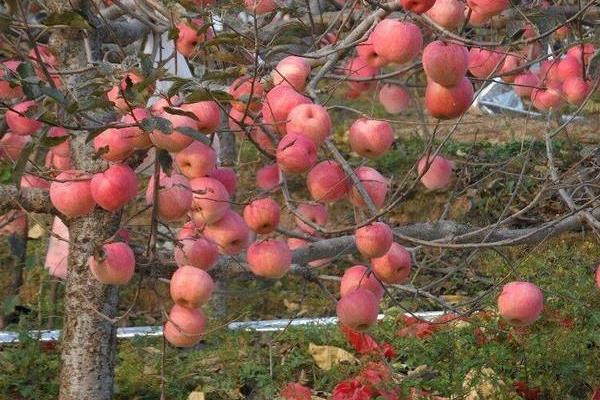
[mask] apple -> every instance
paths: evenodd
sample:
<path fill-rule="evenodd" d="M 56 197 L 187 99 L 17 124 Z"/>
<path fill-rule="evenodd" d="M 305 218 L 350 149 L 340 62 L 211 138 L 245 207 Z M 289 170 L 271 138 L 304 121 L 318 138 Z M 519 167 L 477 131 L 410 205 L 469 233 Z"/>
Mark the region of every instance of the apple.
<path fill-rule="evenodd" d="M 5 115 L 5 122 L 12 133 L 18 135 L 31 135 L 42 127 L 42 123 L 36 120 L 27 117 L 26 115 L 29 110 L 37 108 L 37 103 L 31 99 L 17 104 L 7 111 Z"/>
<path fill-rule="evenodd" d="M 540 83 L 538 77 L 534 74 L 528 71 L 520 74 L 515 77 L 513 87 L 518 96 L 523 97 L 529 98 L 534 87 L 538 87 Z"/>
<path fill-rule="evenodd" d="M 49 190 L 50 186 L 50 182 L 48 180 L 38 176 L 30 174 L 24 174 L 21 178 L 20 184 L 22 188 L 36 188 L 40 189 Z"/>
<path fill-rule="evenodd" d="M 473 86 L 468 78 L 464 77 L 457 86 L 451 87 L 445 87 L 433 81 L 428 81 L 425 93 L 425 107 L 432 117 L 442 119 L 450 119 L 457 118 L 468 110 L 473 100 L 474 91 Z"/>
<path fill-rule="evenodd" d="M 453 30 L 463 26 L 465 19 L 465 15 L 464 13 L 465 7 L 464 3 L 458 0 L 436 0 L 433 6 L 424 14 L 439 25 L 449 30 Z"/>
<path fill-rule="evenodd" d="M 257 127 L 257 129 L 251 132 L 250 137 L 254 142 L 253 144 L 262 150 L 266 153 L 270 155 L 276 155 L 276 148 L 271 137 L 261 129 Z"/>
<path fill-rule="evenodd" d="M 372 269 L 376 277 L 386 284 L 399 284 L 405 281 L 411 273 L 411 254 L 401 245 L 395 242 L 393 242 L 388 251 L 383 256 L 372 258 L 371 261 Z"/>
<path fill-rule="evenodd" d="M 295 56 L 287 56 L 280 61 L 272 71 L 271 75 L 274 85 L 283 85 L 290 86 L 295 90 L 300 92 L 304 90 L 306 83 L 311 71 L 311 67 L 306 58 Z"/>
<path fill-rule="evenodd" d="M 560 82 L 564 82 L 569 79 L 576 77 L 583 77 L 583 67 L 580 61 L 576 57 L 572 56 L 567 56 L 559 61 L 556 72 L 556 79 Z"/>
<path fill-rule="evenodd" d="M 68 170 L 59 174 L 51 184 L 49 192 L 51 202 L 57 210 L 66 216 L 72 218 L 86 215 L 92 212 L 96 205 L 91 190 L 91 177 L 82 171 L 72 170 Z"/>
<path fill-rule="evenodd" d="M 374 222 L 359 228 L 355 232 L 355 243 L 358 250 L 364 258 L 371 259 L 369 258 L 380 257 L 386 254 L 390 248 L 393 242 L 393 233 L 390 227 L 386 224 L 382 222 Z"/>
<path fill-rule="evenodd" d="M 468 57 L 468 70 L 476 77 L 482 79 L 486 79 L 496 74 L 500 69 L 502 65 L 504 57 L 503 51 L 495 50 L 489 50 L 482 48 L 473 47 L 469 50 Z"/>
<path fill-rule="evenodd" d="M 170 133 L 164 133 L 158 129 L 154 129 L 150 134 L 150 138 L 153 144 L 160 149 L 164 149 L 170 152 L 178 152 L 184 149 L 191 144 L 194 140 L 192 137 L 182 132 L 178 131 L 180 129 L 197 129 L 197 124 L 195 120 L 184 115 L 170 114 L 165 111 L 159 116 L 171 122 L 172 129 Z"/>
<path fill-rule="evenodd" d="M 31 60 L 38 64 L 44 64 L 48 67 L 56 68 L 58 65 L 58 58 L 52 53 L 47 45 L 42 44 L 38 44 L 28 52 L 28 56 Z M 38 52 L 40 56 L 38 59 Z"/>
<path fill-rule="evenodd" d="M 556 110 L 563 106 L 563 98 L 562 85 L 558 82 L 549 82 L 546 88 L 534 88 L 531 93 L 531 100 L 534 107 L 541 111 Z"/>
<path fill-rule="evenodd" d="M 195 140 L 188 146 L 175 155 L 175 162 L 177 165 L 180 172 L 188 178 L 194 178 L 206 176 L 209 172 L 215 168 L 217 159 L 217 155 L 213 148 L 200 142 L 200 141 Z"/>
<path fill-rule="evenodd" d="M 353 171 L 362 184 L 368 195 L 377 209 L 381 208 L 384 204 L 388 188 L 388 180 L 376 170 L 370 167 L 362 166 Z M 353 205 L 357 207 L 366 207 L 366 203 L 356 187 L 352 185 L 348 198 Z"/>
<path fill-rule="evenodd" d="M 378 98 L 385 111 L 391 114 L 400 114 L 407 110 L 411 100 L 410 96 L 402 86 L 393 84 L 384 84 L 379 91 Z"/>
<path fill-rule="evenodd" d="M 215 223 L 206 226 L 204 230 L 204 235 L 209 239 L 215 242 L 218 245 L 220 253 L 233 256 L 238 254 L 248 245 L 250 232 L 248 227 L 242 217 L 232 210 L 227 210 L 226 215 Z"/>
<path fill-rule="evenodd" d="M 131 201 L 136 197 L 138 186 L 138 180 L 136 175 L 132 168 L 124 164 L 114 164 L 102 173 L 98 173 L 93 176 L 91 180 L 90 187 L 93 199 L 102 208 L 111 212 L 115 212 Z"/>
<path fill-rule="evenodd" d="M 314 142 L 316 146 L 320 146 L 331 133 L 332 128 L 332 124 L 330 116 L 326 109 L 322 106 L 317 104 L 300 104 L 292 109 L 288 115 L 288 121 L 286 124 L 286 132 L 289 134 L 301 134 L 309 138 Z"/>
<path fill-rule="evenodd" d="M 49 235 L 48 249 L 45 256 L 44 266 L 48 271 L 50 275 L 62 279 L 66 279 L 68 267 L 69 243 L 69 233 L 68 228 L 59 217 L 54 217 L 51 229 L 51 235 Z"/>
<path fill-rule="evenodd" d="M 237 177 L 236 173 L 234 169 L 229 167 L 223 167 L 219 168 L 215 168 L 208 172 L 207 176 L 215 179 L 222 183 L 231 197 L 233 197 L 236 191 L 237 185 Z"/>
<path fill-rule="evenodd" d="M 387 153 L 390 149 L 394 141 L 394 131 L 390 123 L 386 121 L 363 118 L 359 118 L 350 127 L 348 139 L 352 150 L 361 156 L 371 159 L 377 158 Z"/>
<path fill-rule="evenodd" d="M 347 293 L 339 300 L 336 307 L 336 313 L 339 321 L 344 325 L 354 330 L 361 331 L 365 330 L 376 323 L 379 310 L 378 300 L 371 290 L 360 288 Z"/>
<path fill-rule="evenodd" d="M 464 46 L 449 42 L 444 42 L 439 39 L 428 44 L 423 51 L 422 61 L 424 70 L 429 79 L 443 86 L 456 86 L 465 77 L 468 66 L 468 51 Z"/>
<path fill-rule="evenodd" d="M 349 90 L 348 94 L 350 98 L 354 98 L 358 96 L 363 92 L 367 91 L 375 86 L 375 80 L 361 80 L 353 81 L 352 78 L 363 79 L 367 79 L 375 77 L 379 73 L 379 69 L 370 65 L 360 57 L 356 57 L 348 60 L 348 61 L 342 71 L 344 75 L 348 76 L 347 85 L 349 86 Z"/>
<path fill-rule="evenodd" d="M 243 76 L 236 79 L 229 87 L 228 92 L 234 100 L 231 101 L 232 108 L 243 113 L 248 109 L 248 111 L 253 112 L 259 111 L 261 106 L 260 101 L 264 94 L 264 88 L 259 78 L 260 77 Z"/>
<path fill-rule="evenodd" d="M 88 262 L 91 272 L 97 280 L 104 284 L 115 285 L 124 285 L 130 282 L 133 276 L 135 267 L 135 258 L 133 250 L 126 243 L 120 242 L 112 242 L 102 246 L 102 250 L 99 255 L 90 256 Z"/>
<path fill-rule="evenodd" d="M 244 2 L 246 9 L 258 15 L 272 12 L 276 10 L 278 6 L 275 0 L 244 0 Z"/>
<path fill-rule="evenodd" d="M 279 224 L 280 218 L 280 207 L 271 197 L 265 197 L 267 198 L 258 199 L 253 201 L 244 208 L 243 213 L 244 220 L 250 229 L 259 234 L 267 234 L 273 232 Z"/>
<path fill-rule="evenodd" d="M 161 169 L 159 177 L 158 204 L 158 217 L 165 221 L 174 221 L 179 220 L 185 216 L 190 210 L 192 205 L 193 196 L 188 179 L 184 176 L 173 172 L 169 177 Z M 154 176 L 151 176 L 148 185 L 145 198 L 148 205 L 154 204 L 155 192 Z"/>
<path fill-rule="evenodd" d="M 216 222 L 225 216 L 230 207 L 229 199 L 229 195 L 226 189 L 221 182 L 213 178 L 207 177 L 199 177 L 190 180 L 190 186 L 193 192 L 193 198 L 191 210 L 191 216 L 193 221 L 198 225 L 211 224 Z"/>
<path fill-rule="evenodd" d="M 250 132 L 253 132 L 259 129 L 256 123 L 256 118 L 253 113 L 249 111 L 245 113 L 244 110 L 239 110 L 234 107 L 232 107 L 227 117 L 229 129 L 235 134 L 240 136 L 245 137 L 244 129 Z"/>
<path fill-rule="evenodd" d="M 309 138 L 301 134 L 291 133 L 287 133 L 280 141 L 277 147 L 276 154 L 277 163 L 282 171 L 291 174 L 299 174 L 308 171 L 317 161 L 317 150 L 314 142 Z"/>
<path fill-rule="evenodd" d="M 70 145 L 68 137 L 67 139 L 63 141 L 63 142 L 51 147 L 54 154 L 61 157 L 70 157 Z M 48 130 L 47 137 L 67 137 L 70 135 L 65 128 L 59 127 L 53 127 Z"/>
<path fill-rule="evenodd" d="M 596 269 L 595 277 L 596 285 L 600 290 L 600 264 Z"/>
<path fill-rule="evenodd" d="M 317 230 L 304 221 L 310 222 L 314 225 L 323 226 L 327 223 L 328 217 L 328 213 L 327 209 L 323 204 L 303 202 L 296 208 L 296 212 L 295 221 L 298 227 L 301 231 L 310 235 L 314 235 Z"/>
<path fill-rule="evenodd" d="M 172 345 L 176 347 L 191 347 L 197 344 L 201 339 L 206 327 L 207 321 L 202 309 L 191 309 L 175 304 L 172 308 L 169 314 L 168 319 L 164 326 L 163 333 L 166 340 Z"/>
<path fill-rule="evenodd" d="M 125 114 L 121 119 L 121 123 L 129 125 L 137 125 L 121 129 L 122 135 L 134 149 L 146 149 L 152 146 L 152 141 L 151 141 L 148 133 L 143 131 L 139 126 L 142 120 L 151 117 L 151 113 L 147 109 L 138 107 L 133 109 L 130 113 Z"/>
<path fill-rule="evenodd" d="M 267 239 L 252 243 L 249 247 L 247 253 L 247 262 L 252 273 L 263 278 L 275 279 L 279 279 L 285 275 L 290 269 L 292 258 L 292 253 L 285 241 L 276 239 Z"/>
<path fill-rule="evenodd" d="M 401 5 L 405 11 L 409 11 L 417 14 L 421 14 L 431 9 L 435 5 L 436 0 L 400 0 Z"/>
<path fill-rule="evenodd" d="M 279 174 L 279 168 L 277 164 L 270 164 L 260 168 L 256 173 L 256 186 L 261 189 L 267 191 L 279 186 L 280 177 Z"/>
<path fill-rule="evenodd" d="M 178 232 L 177 239 L 174 249 L 174 257 L 177 264 L 180 267 L 188 265 L 205 270 L 211 269 L 216 263 L 219 257 L 217 245 L 211 241 L 196 232 L 197 228 L 189 228 L 192 224 L 188 223 Z"/>
<path fill-rule="evenodd" d="M 165 110 L 165 108 L 179 108 L 183 104 L 183 100 L 177 95 L 170 97 L 151 97 L 154 101 L 150 108 L 151 114 L 155 116 L 160 116 Z"/>
<path fill-rule="evenodd" d="M 490 17 L 494 16 L 499 14 L 510 6 L 509 0 L 467 0 L 468 7 L 476 13 Z"/>
<path fill-rule="evenodd" d="M 577 44 L 568 49 L 566 55 L 568 56 L 572 56 L 587 66 L 590 62 L 591 58 L 596 51 L 595 45 L 591 43 L 580 43 L 582 44 Z"/>
<path fill-rule="evenodd" d="M 326 160 L 318 163 L 311 169 L 307 176 L 307 186 L 313 200 L 324 202 L 331 202 L 342 199 L 347 194 L 350 189 L 348 178 L 339 164 L 331 160 Z"/>
<path fill-rule="evenodd" d="M 524 57 L 516 53 L 508 53 L 505 57 L 501 68 L 499 74 L 504 82 L 513 83 L 518 73 L 517 71 L 525 61 L 526 61 Z"/>
<path fill-rule="evenodd" d="M 110 128 L 103 131 L 93 139 L 93 144 L 96 151 L 102 158 L 108 161 L 118 162 L 124 160 L 133 154 L 135 150 L 130 139 L 131 135 L 129 130 L 126 128 Z"/>
<path fill-rule="evenodd" d="M 9 81 L 4 79 L 9 72 L 16 74 L 17 69 L 21 62 L 14 60 L 7 60 L 2 62 L 2 66 L 0 69 L 0 99 L 11 100 L 20 98 L 24 96 L 21 86 L 10 86 L 12 85 Z"/>
<path fill-rule="evenodd" d="M 174 302 L 179 305 L 191 309 L 195 309 L 207 303 L 212 294 L 214 287 L 214 283 L 210 275 L 204 270 L 187 265 L 180 267 L 175 271 L 170 280 L 170 295 Z"/>
<path fill-rule="evenodd" d="M 402 64 L 409 62 L 417 56 L 421 50 L 423 42 L 422 34 L 418 26 L 412 23 L 396 19 L 387 18 L 379 22 L 371 34 L 373 45 L 375 52 L 391 62 Z"/>
<path fill-rule="evenodd" d="M 49 166 L 52 165 L 51 166 L 60 171 L 64 171 L 68 170 L 72 168 L 72 165 L 70 157 L 62 157 L 56 154 L 54 154 L 52 150 L 49 150 L 47 154 L 48 160 L 50 161 Z"/>
<path fill-rule="evenodd" d="M 14 134 L 9 131 L 4 134 L 0 140 L 0 159 L 11 161 L 17 161 L 20 155 L 23 150 L 32 140 L 30 136 L 26 136 L 18 135 Z"/>
<path fill-rule="evenodd" d="M 177 24 L 176 27 L 178 31 L 178 35 L 176 41 L 176 50 L 180 53 L 185 57 L 193 57 L 196 53 L 196 47 L 198 43 L 203 41 L 202 36 L 204 35 L 199 35 L 195 27 L 192 27 L 189 23 L 184 21 Z"/>
<path fill-rule="evenodd" d="M 580 105 L 584 102 L 588 95 L 591 89 L 591 85 L 589 81 L 587 81 L 582 78 L 578 76 L 575 76 L 566 80 L 565 80 L 562 86 L 562 90 L 565 96 L 568 103 L 575 105 Z"/>
<path fill-rule="evenodd" d="M 538 73 L 538 78 L 545 83 L 549 84 L 554 83 L 558 83 L 558 72 L 559 60 L 554 59 L 552 60 L 546 60 L 541 62 Z"/>
<path fill-rule="evenodd" d="M 538 319 L 543 309 L 544 298 L 540 289 L 534 283 L 519 281 L 515 281 L 504 285 L 497 301 L 499 314 L 505 320 L 511 324 L 517 326 L 526 326 L 530 325 Z"/>
<path fill-rule="evenodd" d="M 190 112 L 196 116 L 196 129 L 200 132 L 207 135 L 215 132 L 221 123 L 221 110 L 218 104 L 214 101 L 201 101 L 196 103 L 182 104 L 180 108 L 184 111 Z"/>
<path fill-rule="evenodd" d="M 2 215 L 0 215 L 0 236 L 4 236 L 17 235 L 23 237 L 27 236 L 27 214 L 20 209 L 13 209 Z"/>
<path fill-rule="evenodd" d="M 420 159 L 417 165 L 417 169 L 422 184 L 428 189 L 433 191 L 436 190 L 441 190 L 447 188 L 451 181 L 454 167 L 453 162 L 439 155 L 434 156 L 436 157 L 424 157 Z"/>
<path fill-rule="evenodd" d="M 366 266 L 360 265 L 355 265 L 346 269 L 340 281 L 340 296 L 343 297 L 349 293 L 360 288 L 361 289 L 366 289 L 372 292 L 376 298 L 380 302 L 384 295 L 384 288 L 382 285 L 374 275 Z"/>
<path fill-rule="evenodd" d="M 130 106 L 127 101 L 123 98 L 122 94 L 127 90 L 128 84 L 134 85 L 142 82 L 143 78 L 135 72 L 129 72 L 120 82 L 117 86 L 115 86 L 107 92 L 107 97 L 109 101 L 113 102 L 116 108 L 121 111 L 124 112 L 130 111 Z"/>
<path fill-rule="evenodd" d="M 376 68 L 380 68 L 388 64 L 388 60 L 387 60 L 376 52 L 373 45 L 372 40 L 370 35 L 365 42 L 359 43 L 356 47 L 358 57 L 371 67 Z"/>
<path fill-rule="evenodd" d="M 265 124 L 269 125 L 280 134 L 285 134 L 285 128 L 288 118 L 288 116 L 292 109 L 301 104 L 311 104 L 311 101 L 306 97 L 297 92 L 292 88 L 286 85 L 277 85 L 266 94 L 262 109 L 262 115 Z"/>

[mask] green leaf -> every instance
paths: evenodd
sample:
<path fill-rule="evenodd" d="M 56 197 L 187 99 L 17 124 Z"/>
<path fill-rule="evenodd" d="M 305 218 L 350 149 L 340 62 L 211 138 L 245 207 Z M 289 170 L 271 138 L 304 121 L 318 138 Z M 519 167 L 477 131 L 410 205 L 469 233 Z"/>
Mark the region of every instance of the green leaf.
<path fill-rule="evenodd" d="M 11 19 L 3 15 L 0 15 L 0 32 L 3 33 L 7 31 L 10 26 L 11 20 Z"/>
<path fill-rule="evenodd" d="M 230 101 L 233 99 L 231 95 L 225 91 L 217 90 L 198 89 L 198 90 L 193 91 L 186 96 L 186 103 L 192 103 L 201 101 L 212 100 L 221 101 L 225 102 Z"/>
<path fill-rule="evenodd" d="M 150 55 L 148 54 L 142 54 L 140 58 L 141 69 L 144 76 L 147 77 L 153 72 L 154 68 L 154 64 L 152 59 Z"/>
<path fill-rule="evenodd" d="M 23 62 L 19 64 L 17 68 L 17 72 L 22 79 L 25 79 L 29 77 L 37 77 L 34 66 L 29 62 Z"/>
<path fill-rule="evenodd" d="M 193 138 L 203 143 L 203 144 L 210 145 L 210 141 L 208 137 L 197 130 L 189 127 L 179 127 L 175 129 L 175 130 L 185 135 Z"/>
<path fill-rule="evenodd" d="M 198 118 L 194 113 L 177 108 L 171 107 L 164 107 L 164 111 L 169 114 L 176 115 L 186 116 L 187 117 L 195 120 L 198 121 Z"/>
<path fill-rule="evenodd" d="M 153 117 L 148 117 L 150 118 L 145 118 L 141 121 L 140 121 L 139 125 L 142 130 L 147 133 L 150 133 L 156 129 L 157 123 L 155 118 Z"/>
<path fill-rule="evenodd" d="M 161 149 L 157 151 L 157 159 L 159 163 L 161 168 L 166 174 L 170 176 L 173 166 L 173 160 L 171 156 L 167 150 Z"/>
<path fill-rule="evenodd" d="M 89 131 L 85 141 L 87 143 L 91 142 L 91 141 L 105 130 L 107 130 L 104 128 L 94 128 L 96 129 L 92 129 Z"/>
<path fill-rule="evenodd" d="M 61 105 L 67 105 L 67 101 L 65 96 L 57 89 L 50 86 L 42 85 L 39 88 L 41 93 L 51 98 Z"/>
<path fill-rule="evenodd" d="M 40 142 L 43 146 L 48 147 L 53 147 L 58 145 L 61 144 L 69 139 L 69 135 L 63 135 L 65 136 L 60 136 L 50 137 L 46 136 L 42 138 Z"/>
<path fill-rule="evenodd" d="M 81 100 L 78 102 L 74 102 L 70 104 L 67 108 L 67 112 L 71 114 L 80 111 L 86 111 L 100 109 L 113 109 L 113 103 L 109 101 L 106 97 L 91 97 L 86 99 Z"/>
<path fill-rule="evenodd" d="M 29 158 L 33 152 L 35 145 L 32 141 L 25 146 L 18 159 L 15 165 L 13 175 L 13 180 L 17 188 L 20 189 L 21 179 L 23 175 Z"/>
<path fill-rule="evenodd" d="M 73 28 L 80 29 L 90 30 L 91 27 L 85 18 L 80 14 L 74 11 L 66 11 L 62 13 L 58 13 L 50 14 L 45 21 L 45 25 L 49 26 L 62 25 L 68 26 Z"/>
<path fill-rule="evenodd" d="M 156 125 L 158 130 L 165 134 L 171 134 L 173 130 L 173 126 L 171 122 L 168 119 L 160 117 L 155 117 L 156 121 Z"/>

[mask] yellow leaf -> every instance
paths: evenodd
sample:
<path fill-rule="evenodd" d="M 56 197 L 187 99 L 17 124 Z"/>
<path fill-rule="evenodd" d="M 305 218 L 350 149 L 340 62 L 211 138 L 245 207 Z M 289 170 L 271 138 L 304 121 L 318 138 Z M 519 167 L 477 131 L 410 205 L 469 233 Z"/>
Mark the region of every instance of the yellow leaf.
<path fill-rule="evenodd" d="M 38 239 L 42 236 L 45 231 L 43 227 L 36 223 L 36 224 L 31 227 L 28 232 L 28 238 L 31 239 Z"/>
<path fill-rule="evenodd" d="M 358 361 L 352 354 L 343 349 L 332 346 L 320 346 L 310 342 L 308 350 L 318 367 L 325 370 L 329 370 L 332 366 L 342 362 L 355 363 Z"/>
<path fill-rule="evenodd" d="M 188 397 L 187 400 L 205 400 L 205 396 L 203 392 L 193 391 L 195 392 L 191 392 Z"/>

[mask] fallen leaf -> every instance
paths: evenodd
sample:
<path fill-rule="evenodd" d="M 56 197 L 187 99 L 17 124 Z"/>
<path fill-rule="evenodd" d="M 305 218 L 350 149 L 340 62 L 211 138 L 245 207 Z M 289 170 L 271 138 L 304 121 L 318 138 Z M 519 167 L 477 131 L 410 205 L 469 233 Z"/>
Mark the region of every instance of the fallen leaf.
<path fill-rule="evenodd" d="M 480 369 L 471 369 L 466 375 L 463 381 L 463 387 L 468 393 L 464 399 L 467 400 L 479 400 L 497 398 L 505 391 L 506 385 L 493 369 L 487 367 Z"/>
<path fill-rule="evenodd" d="M 342 362 L 356 363 L 358 360 L 350 353 L 343 349 L 333 346 L 320 346 L 310 342 L 308 350 L 318 367 L 324 370 L 329 370 L 332 366 Z"/>
<path fill-rule="evenodd" d="M 205 400 L 205 396 L 203 392 L 193 391 L 195 392 L 191 392 L 188 397 L 187 400 Z"/>
<path fill-rule="evenodd" d="M 28 234 L 28 238 L 31 239 L 38 239 L 43 235 L 45 231 L 43 227 L 36 223 L 29 229 Z"/>

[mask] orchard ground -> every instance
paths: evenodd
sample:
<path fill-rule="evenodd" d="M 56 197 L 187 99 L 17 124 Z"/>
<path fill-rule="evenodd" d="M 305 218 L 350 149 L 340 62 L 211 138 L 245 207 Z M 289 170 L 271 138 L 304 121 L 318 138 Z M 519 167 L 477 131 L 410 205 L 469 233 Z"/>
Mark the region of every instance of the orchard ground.
<path fill-rule="evenodd" d="M 473 388 L 480 391 L 478 398 L 509 399 L 525 398 L 586 399 L 600 383 L 600 290 L 594 286 L 593 269 L 600 259 L 600 247 L 594 234 L 572 233 L 544 241 L 541 245 L 472 251 L 468 249 L 441 252 L 427 249 L 411 273 L 411 284 L 421 287 L 442 277 L 457 265 L 460 271 L 431 292 L 469 316 L 445 324 L 416 327 L 402 317 L 404 310 L 441 310 L 440 304 L 401 290 L 391 289 L 382 306 L 387 318 L 367 332 L 379 343 L 390 343 L 394 354 L 386 360 L 392 372 L 391 384 L 400 385 L 407 394 L 413 387 L 448 398 L 474 395 Z M 334 315 L 335 306 L 322 287 L 291 274 L 276 282 L 260 280 L 246 274 L 219 287 L 223 293 L 212 299 L 207 310 L 210 326 L 200 346 L 182 351 L 163 344 L 162 338 L 122 341 L 119 346 L 115 399 L 159 399 L 163 374 L 167 399 L 186 399 L 193 392 L 203 392 L 206 399 L 273 399 L 288 382 L 299 382 L 311 388 L 315 397 L 327 398 L 338 382 L 357 376 L 372 361 L 383 362 L 380 354 L 361 355 L 336 326 L 292 328 L 277 333 L 233 332 L 226 330 L 228 321 Z M 415 221 L 434 221 L 443 215 L 479 225 L 496 222 L 517 183 L 533 194 L 539 183 L 531 166 L 545 164 L 532 162 L 525 164 L 522 154 L 528 151 L 532 159 L 545 157 L 544 142 L 537 136 L 546 126 L 546 121 L 467 115 L 463 131 L 445 144 L 443 153 L 461 165 L 461 191 L 434 193 L 420 190 L 413 193 L 391 213 L 389 220 L 394 226 Z M 40 344 L 23 336 L 23 343 L 0 350 L 0 399 L 56 399 L 58 392 L 58 349 Z M 29 240 L 24 283 L 17 297 L 3 298 L 3 315 L 17 313 L 4 329 L 23 331 L 47 327 L 50 318 L 55 328 L 61 328 L 62 284 L 55 284 L 42 268 L 47 237 Z M 513 328 L 501 322 L 495 312 L 498 289 L 489 291 L 490 286 L 521 279 L 534 282 L 545 292 L 545 309 L 540 321 L 525 329 Z M 136 301 L 135 310 L 118 323 L 122 326 L 161 324 L 161 308 L 169 305 L 168 284 L 132 284 L 121 292 L 121 315 Z M 395 124 L 397 142 L 390 154 L 369 163 L 387 176 L 399 175 L 413 166 L 427 144 L 418 137 L 418 126 Z M 598 141 L 594 103 L 589 105 L 585 123 L 570 125 L 565 136 L 555 144 L 561 171 L 565 171 Z M 309 349 L 310 344 L 343 348 L 357 357 L 357 362 L 341 362 L 327 370 L 319 368 Z M 242 144 L 239 156 L 240 193 L 253 190 L 258 157 L 252 146 Z M 3 242 L 1 279 L 3 291 L 10 286 L 15 263 L 8 243 Z M 317 273 L 339 277 L 347 267 L 361 262 L 345 256 Z M 558 198 L 547 197 L 537 211 L 550 217 L 562 209 Z M 334 121 L 336 142 L 343 144 L 352 117 Z M 341 202 L 333 208 L 331 221 L 345 221 L 353 211 Z M 385 115 L 368 101 L 351 104 L 378 117 Z M 337 296 L 339 281 L 324 281 L 325 289 Z M 529 200 L 516 198 L 512 206 L 516 211 Z M 514 227 L 528 226 L 534 217 L 513 223 Z M 503 167 L 494 173 L 483 175 L 493 163 Z M 532 174 L 519 183 L 519 172 L 524 168 Z M 294 190 L 302 190 L 300 181 L 289 181 Z M 1 177 L 9 182 L 11 170 L 4 169 Z M 282 221 L 282 226 L 291 226 L 290 221 Z"/>

